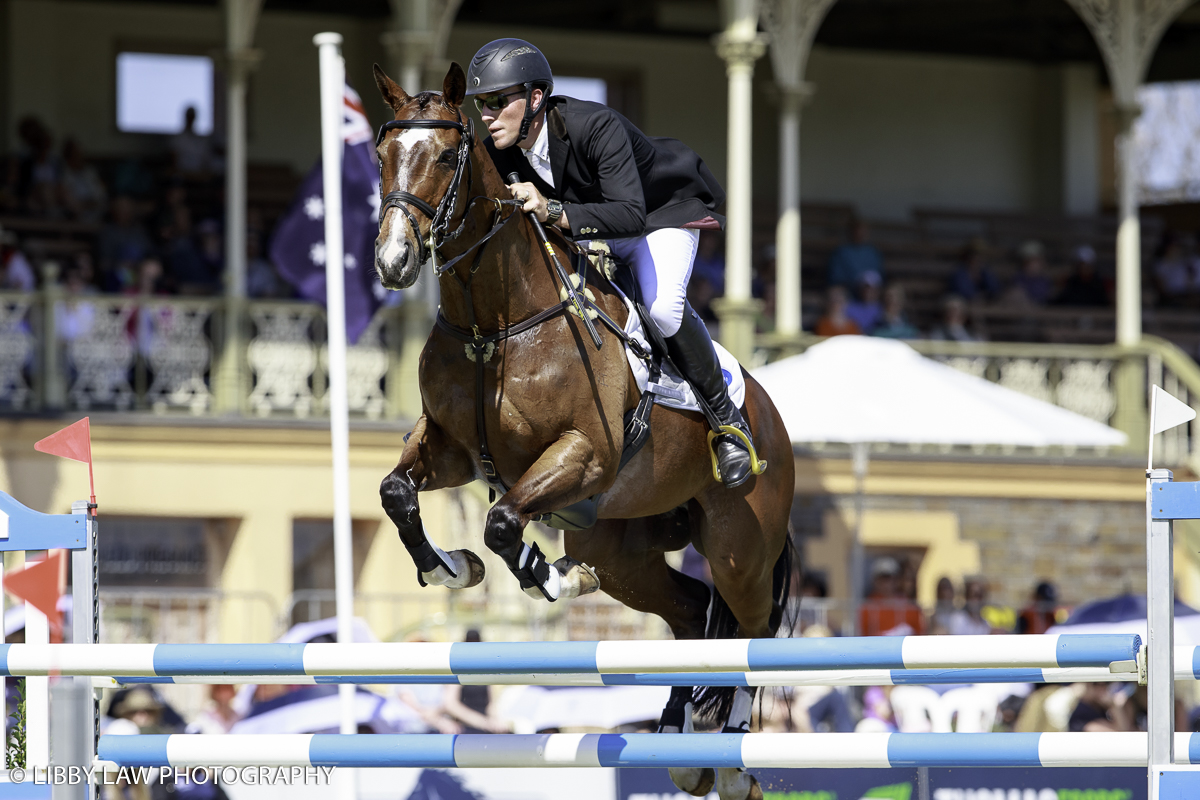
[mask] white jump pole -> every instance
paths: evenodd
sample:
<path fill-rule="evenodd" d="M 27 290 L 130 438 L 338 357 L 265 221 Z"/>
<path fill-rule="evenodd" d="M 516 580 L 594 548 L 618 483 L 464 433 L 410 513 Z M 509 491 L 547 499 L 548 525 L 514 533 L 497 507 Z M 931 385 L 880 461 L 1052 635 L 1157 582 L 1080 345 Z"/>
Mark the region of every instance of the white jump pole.
<path fill-rule="evenodd" d="M 28 676 L 26 680 L 25 698 L 26 708 L 26 769 L 45 768 L 49 763 L 49 676 Z M 33 605 L 25 602 L 25 641 L 29 644 L 49 644 L 49 626 L 47 617 Z"/>
<path fill-rule="evenodd" d="M 325 32 L 315 36 L 313 40 L 319 51 L 323 181 L 325 224 L 329 398 L 333 472 L 335 585 L 338 642 L 344 644 L 352 642 L 354 586 L 349 478 L 345 300 L 344 289 L 344 253 L 341 186 L 342 174 L 345 65 L 340 49 L 343 38 L 339 33 Z M 340 733 L 354 734 L 357 728 L 354 711 L 355 686 L 342 684 L 339 688 L 340 704 Z M 337 796 L 343 799 L 356 797 L 356 777 L 354 769 L 339 773 Z"/>

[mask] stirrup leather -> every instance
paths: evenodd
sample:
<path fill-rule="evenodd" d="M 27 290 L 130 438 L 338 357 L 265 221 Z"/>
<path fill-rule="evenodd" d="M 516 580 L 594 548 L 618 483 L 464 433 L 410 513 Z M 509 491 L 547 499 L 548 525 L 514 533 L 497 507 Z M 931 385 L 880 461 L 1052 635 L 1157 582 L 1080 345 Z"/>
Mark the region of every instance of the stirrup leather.
<path fill-rule="evenodd" d="M 767 461 L 758 458 L 755 446 L 748 435 L 738 427 L 731 425 L 721 425 L 719 430 L 710 430 L 708 434 L 708 444 L 714 477 L 718 482 L 722 482 L 717 454 L 714 442 L 717 437 L 728 434 L 736 437 L 747 447 L 751 462 L 751 474 L 756 475 L 762 474 L 768 466 Z"/>

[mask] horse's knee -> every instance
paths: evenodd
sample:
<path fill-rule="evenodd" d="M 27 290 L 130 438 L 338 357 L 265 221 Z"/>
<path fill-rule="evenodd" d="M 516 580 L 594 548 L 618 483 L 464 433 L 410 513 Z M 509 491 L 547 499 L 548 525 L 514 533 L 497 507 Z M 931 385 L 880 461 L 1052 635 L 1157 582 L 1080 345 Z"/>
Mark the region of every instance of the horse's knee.
<path fill-rule="evenodd" d="M 408 478 L 394 470 L 384 478 L 380 486 L 380 495 L 383 508 L 388 516 L 398 526 L 402 527 L 412 523 L 418 511 L 417 494 L 416 488 Z"/>
<path fill-rule="evenodd" d="M 484 536 L 485 545 L 492 551 L 501 556 L 511 566 L 515 566 L 515 559 L 519 555 L 523 526 L 519 514 L 513 509 L 498 503 L 490 509 L 487 515 Z"/>

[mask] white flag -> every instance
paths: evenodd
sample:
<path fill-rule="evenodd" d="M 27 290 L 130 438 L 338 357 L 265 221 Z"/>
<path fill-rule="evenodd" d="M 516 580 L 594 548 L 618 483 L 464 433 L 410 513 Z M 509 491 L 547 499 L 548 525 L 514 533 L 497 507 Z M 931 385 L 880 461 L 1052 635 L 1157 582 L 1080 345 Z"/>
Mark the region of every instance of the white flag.
<path fill-rule="evenodd" d="M 1195 419 L 1197 415 L 1195 410 L 1156 385 L 1152 388 L 1152 407 L 1151 414 L 1152 434 L 1157 434 Z"/>

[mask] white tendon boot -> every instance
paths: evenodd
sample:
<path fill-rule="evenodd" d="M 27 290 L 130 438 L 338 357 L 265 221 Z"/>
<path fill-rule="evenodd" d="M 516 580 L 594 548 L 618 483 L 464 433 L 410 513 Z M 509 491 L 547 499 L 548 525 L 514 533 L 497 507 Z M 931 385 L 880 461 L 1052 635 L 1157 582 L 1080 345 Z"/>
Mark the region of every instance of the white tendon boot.
<path fill-rule="evenodd" d="M 758 782 L 755 778 L 743 769 L 737 768 L 721 768 L 716 771 L 716 789 L 721 800 L 762 800 L 763 794 Z M 740 686 L 736 691 L 730 715 L 723 732 L 731 733 L 748 732 L 752 714 L 753 690 Z"/>

